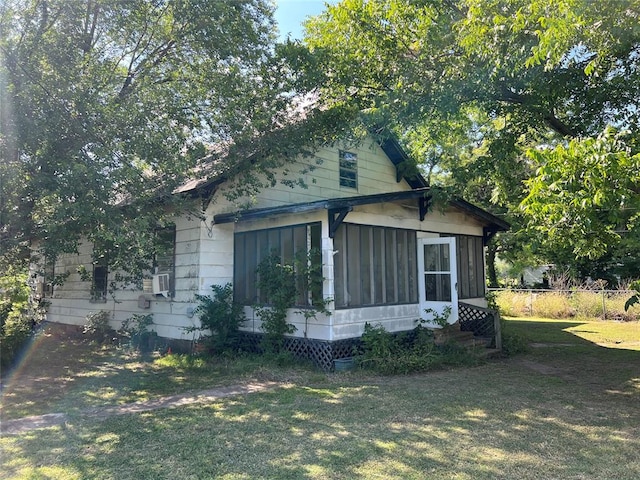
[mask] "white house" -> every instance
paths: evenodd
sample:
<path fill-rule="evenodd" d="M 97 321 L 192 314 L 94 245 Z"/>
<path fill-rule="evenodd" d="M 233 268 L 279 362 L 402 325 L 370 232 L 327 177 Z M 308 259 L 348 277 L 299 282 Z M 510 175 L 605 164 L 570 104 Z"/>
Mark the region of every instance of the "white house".
<path fill-rule="evenodd" d="M 449 324 L 458 321 L 460 303 L 486 307 L 483 247 L 495 232 L 508 229 L 508 223 L 461 199 L 452 200 L 445 205 L 432 205 L 432 192 L 422 177 L 402 177 L 399 166 L 408 158 L 397 142 L 389 139 L 380 143 L 370 139 L 356 146 L 345 144 L 319 150 L 314 156 L 298 159 L 300 170 L 311 164 L 314 168 L 305 175 L 306 188 L 281 184 L 264 191 L 254 200 L 254 208 L 238 212 L 224 195 L 229 185 L 220 179 L 204 179 L 184 185 L 176 194 L 193 195 L 195 204 L 202 208 L 201 196 L 205 194 L 206 200 L 201 218 L 175 217 L 175 228 L 162 231 L 168 254 L 159 261 L 159 273 L 147 282 L 145 291 L 120 290 L 107 296 L 107 286 L 113 275 L 106 266 L 92 266 L 92 245 L 82 244 L 79 255 L 67 255 L 57 261 L 54 273 L 71 272 L 65 283 L 49 290 L 47 321 L 81 325 L 90 311 L 109 310 L 115 328 L 131 315 L 152 313 L 157 335 L 170 339 L 192 340 L 194 335 L 185 329 L 197 325 L 195 294 L 208 295 L 212 284 L 233 283 L 236 300 L 246 304 L 247 332 L 261 333 L 260 321 L 251 307 L 258 297 L 255 270 L 262 257 L 275 249 L 283 258 L 291 258 L 299 250 L 319 249 L 321 253 L 324 298 L 329 300 L 330 315 L 321 315 L 309 320 L 292 308 L 288 319 L 297 329 L 292 337 L 316 341 L 329 347 L 328 357 L 342 356 L 330 346 L 361 336 L 365 323 L 382 324 L 389 332 L 414 329 L 416 318 L 430 319 L 425 310 L 442 312 L 448 305 L 451 310 Z M 76 270 L 80 264 L 93 274 L 93 281 L 83 281 Z"/>

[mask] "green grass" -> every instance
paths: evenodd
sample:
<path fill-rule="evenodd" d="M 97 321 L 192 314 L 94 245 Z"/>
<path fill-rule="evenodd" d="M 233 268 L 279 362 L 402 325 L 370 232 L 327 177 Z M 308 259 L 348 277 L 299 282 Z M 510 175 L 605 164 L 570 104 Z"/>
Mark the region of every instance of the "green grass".
<path fill-rule="evenodd" d="M 509 331 L 521 336 L 530 342 L 545 343 L 569 343 L 579 345 L 587 342 L 610 348 L 618 348 L 632 350 L 640 350 L 640 322 L 592 321 L 577 321 L 556 320 L 541 318 L 510 318 L 506 326 Z"/>
<path fill-rule="evenodd" d="M 494 361 L 474 368 L 458 368 L 411 376 L 377 377 L 359 372 L 328 376 L 307 370 L 268 370 L 268 376 L 287 379 L 286 385 L 273 391 L 220 400 L 213 403 L 120 416 L 98 421 L 75 414 L 66 425 L 0 438 L 2 478 L 111 479 L 258 479 L 262 478 L 351 479 L 359 478 L 438 479 L 578 479 L 594 478 L 640 479 L 640 351 L 602 347 L 580 336 L 593 329 L 590 323 L 529 320 L 506 320 L 512 333 L 525 336 L 536 345 L 527 355 Z M 604 328 L 601 338 L 611 336 Z M 176 358 L 178 365 L 189 360 Z"/>
<path fill-rule="evenodd" d="M 231 360 L 227 358 L 204 358 L 175 354 L 163 356 L 157 353 L 144 355 L 126 349 L 96 344 L 75 336 L 60 338 L 54 333 L 46 332 L 35 339 L 25 358 L 14 374 L 3 380 L 2 406 L 1 411 L 3 420 L 55 412 L 75 413 L 91 408 L 149 400 L 173 394 L 234 384 L 255 379 L 278 379 L 282 376 L 295 376 L 297 371 L 304 370 L 304 366 L 277 371 L 265 368 L 263 358 L 249 355 Z"/>

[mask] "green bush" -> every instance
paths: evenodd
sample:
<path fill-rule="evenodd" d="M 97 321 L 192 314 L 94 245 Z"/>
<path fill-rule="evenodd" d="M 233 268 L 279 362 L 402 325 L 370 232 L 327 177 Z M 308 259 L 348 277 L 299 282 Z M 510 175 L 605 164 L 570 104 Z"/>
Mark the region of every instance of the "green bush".
<path fill-rule="evenodd" d="M 266 300 L 270 305 L 256 305 L 255 310 L 262 323 L 262 328 L 265 333 L 263 345 L 266 352 L 276 353 L 282 349 L 285 335 L 293 333 L 297 330 L 294 325 L 287 323 L 287 310 L 294 306 L 298 293 L 298 289 L 296 285 L 296 275 L 294 265 L 285 264 L 277 253 L 272 253 L 261 261 L 257 268 L 258 286 L 263 296 L 262 300 Z"/>
<path fill-rule="evenodd" d="M 27 283 L 28 273 L 9 268 L 7 272 L 0 277 L 0 366 L 5 367 L 10 366 L 24 347 L 31 335 L 34 325 L 40 320 L 35 316 L 36 311 L 30 303 L 30 289 Z"/>
<path fill-rule="evenodd" d="M 86 322 L 83 327 L 83 334 L 90 336 L 92 339 L 102 343 L 112 336 L 114 332 L 109 324 L 110 314 L 107 310 L 101 310 L 97 312 L 91 312 L 85 317 Z"/>
<path fill-rule="evenodd" d="M 629 309 L 636 305 L 640 304 L 640 279 L 631 283 L 630 287 L 634 292 L 632 296 L 625 301 L 624 308 L 625 312 L 629 311 Z"/>
<path fill-rule="evenodd" d="M 209 350 L 218 353 L 233 351 L 238 349 L 239 343 L 239 328 L 246 320 L 242 306 L 233 301 L 233 288 L 230 282 L 223 286 L 217 285 L 212 285 L 212 296 L 196 295 L 199 304 L 194 312 L 200 317 L 201 327 L 196 330 L 208 330 L 210 335 L 205 336 L 203 340 Z"/>
<path fill-rule="evenodd" d="M 125 320 L 118 332 L 129 339 L 130 344 L 134 349 L 142 351 L 152 351 L 155 346 L 157 336 L 157 332 L 148 329 L 153 325 L 153 314 L 148 314 L 144 315 L 140 314 L 134 314 Z"/>
<path fill-rule="evenodd" d="M 501 319 L 502 356 L 513 356 L 519 354 L 528 352 L 530 348 L 526 338 L 513 332 L 505 321 Z"/>
<path fill-rule="evenodd" d="M 361 338 L 361 347 L 354 357 L 360 368 L 371 370 L 384 374 L 406 374 L 425 371 L 444 365 L 463 365 L 474 364 L 478 362 L 477 358 L 464 347 L 453 344 L 438 346 L 434 343 L 433 333 L 430 329 L 419 326 L 410 332 L 406 332 L 395 335 L 386 331 L 381 325 L 373 326 L 367 323 Z"/>

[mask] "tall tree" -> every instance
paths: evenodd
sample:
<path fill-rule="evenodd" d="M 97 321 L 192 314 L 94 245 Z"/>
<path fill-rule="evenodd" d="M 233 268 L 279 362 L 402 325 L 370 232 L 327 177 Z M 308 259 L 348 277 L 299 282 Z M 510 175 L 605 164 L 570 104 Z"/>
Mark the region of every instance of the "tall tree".
<path fill-rule="evenodd" d="M 153 230 L 167 221 L 168 215 L 181 208 L 180 195 L 170 195 L 189 176 L 249 174 L 246 165 L 250 156 L 253 168 L 265 173 L 284 158 L 296 154 L 295 143 L 283 132 L 288 124 L 299 134 L 291 92 L 299 79 L 277 50 L 272 4 L 265 0 L 208 1 L 204 0 L 90 0 L 85 2 L 57 0 L 12 0 L 0 7 L 0 89 L 1 100 L 0 165 L 0 240 L 5 260 L 10 252 L 21 255 L 31 240 L 42 240 L 48 257 L 76 250 L 79 239 L 86 235 L 116 267 L 138 270 L 153 254 Z M 255 175 L 243 185 L 244 189 L 261 187 Z M 319 140 L 326 130 L 311 138 Z"/>
<path fill-rule="evenodd" d="M 535 244 L 543 257 L 554 251 L 550 245 L 533 242 L 538 233 L 525 230 L 530 210 L 521 211 L 520 203 L 528 194 L 525 183 L 556 145 L 565 145 L 572 139 L 596 137 L 609 126 L 625 127 L 637 135 L 640 115 L 640 42 L 639 1 L 621 0 L 600 8 L 598 3 L 585 0 L 465 0 L 454 2 L 447 0 L 344 0 L 307 24 L 306 44 L 325 62 L 325 95 L 334 99 L 352 99 L 368 112 L 374 122 L 389 121 L 412 142 L 413 148 L 432 169 L 434 159 L 447 182 L 486 206 L 498 205 L 521 230 L 510 236 L 515 240 Z M 525 155 L 528 150 L 541 146 L 538 157 Z"/>

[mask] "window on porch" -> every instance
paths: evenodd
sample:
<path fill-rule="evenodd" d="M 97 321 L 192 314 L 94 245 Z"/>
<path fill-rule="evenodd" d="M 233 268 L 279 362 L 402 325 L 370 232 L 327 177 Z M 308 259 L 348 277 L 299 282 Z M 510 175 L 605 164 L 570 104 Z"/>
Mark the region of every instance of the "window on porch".
<path fill-rule="evenodd" d="M 334 248 L 337 252 L 334 257 L 335 297 L 335 307 L 340 308 L 417 303 L 418 297 L 416 273 L 417 267 L 416 233 L 413 231 L 382 227 L 348 224 L 344 223 L 338 229 L 334 238 Z"/>
<path fill-rule="evenodd" d="M 246 305 L 252 305 L 259 302 L 267 303 L 268 299 L 261 295 L 257 283 L 256 269 L 263 259 L 272 254 L 277 255 L 284 264 L 295 265 L 296 256 L 310 252 L 314 253 L 310 256 L 311 262 L 316 262 L 318 267 L 321 263 L 321 223 L 316 223 L 237 233 L 234 236 L 234 297 L 237 302 Z M 297 307 L 309 307 L 313 302 L 312 293 L 306 290 L 304 283 L 300 277 L 298 287 L 299 295 L 295 302 Z M 323 292 L 314 292 L 316 296 Z"/>

